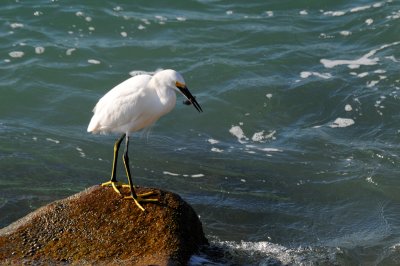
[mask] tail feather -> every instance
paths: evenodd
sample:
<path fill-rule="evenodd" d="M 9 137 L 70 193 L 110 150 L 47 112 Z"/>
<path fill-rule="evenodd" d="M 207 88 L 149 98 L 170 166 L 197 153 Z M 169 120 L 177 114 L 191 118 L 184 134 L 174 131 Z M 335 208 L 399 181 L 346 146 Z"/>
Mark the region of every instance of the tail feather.
<path fill-rule="evenodd" d="M 97 130 L 99 125 L 98 124 L 97 120 L 95 116 L 93 116 L 88 126 L 87 131 L 87 132 L 91 132 L 95 133 Z"/>

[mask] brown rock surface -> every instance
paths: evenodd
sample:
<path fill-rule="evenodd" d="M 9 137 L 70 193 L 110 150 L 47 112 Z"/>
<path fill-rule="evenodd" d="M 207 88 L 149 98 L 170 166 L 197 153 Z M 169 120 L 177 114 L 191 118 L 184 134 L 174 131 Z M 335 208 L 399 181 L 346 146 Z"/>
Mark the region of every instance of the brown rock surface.
<path fill-rule="evenodd" d="M 84 191 L 62 200 L 54 202 L 35 211 L 14 223 L 0 230 L 0 264 L 68 264 L 147 265 L 185 265 L 192 254 L 202 245 L 206 245 L 207 241 L 203 232 L 201 223 L 193 209 L 177 195 L 173 193 L 149 188 L 138 188 L 138 192 L 156 191 L 159 203 L 143 203 L 146 212 L 141 211 L 131 200 L 124 199 L 115 193 L 112 188 L 95 186 Z"/>

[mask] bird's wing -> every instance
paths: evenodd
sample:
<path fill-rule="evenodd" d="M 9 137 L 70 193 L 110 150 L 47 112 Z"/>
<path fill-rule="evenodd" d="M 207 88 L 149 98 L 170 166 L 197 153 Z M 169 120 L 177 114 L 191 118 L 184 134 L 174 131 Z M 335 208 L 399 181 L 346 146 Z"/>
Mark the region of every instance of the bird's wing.
<path fill-rule="evenodd" d="M 140 76 L 135 76 L 121 83 L 112 89 L 101 98 L 93 109 L 94 114 L 88 127 L 88 132 L 121 132 L 125 133 L 126 129 L 121 128 L 133 119 L 141 113 L 136 111 L 143 109 L 138 106 L 144 104 L 142 100 L 147 84 L 151 77 L 148 75 L 138 75 Z"/>

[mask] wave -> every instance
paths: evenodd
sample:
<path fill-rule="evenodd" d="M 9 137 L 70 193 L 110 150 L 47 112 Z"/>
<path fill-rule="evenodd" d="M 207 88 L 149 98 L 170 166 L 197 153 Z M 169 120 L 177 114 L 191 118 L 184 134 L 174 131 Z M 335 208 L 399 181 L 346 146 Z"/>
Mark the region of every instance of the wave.
<path fill-rule="evenodd" d="M 303 247 L 291 248 L 265 241 L 255 242 L 241 241 L 239 242 L 231 241 L 211 240 L 211 246 L 204 250 L 199 254 L 192 256 L 188 265 L 194 266 L 207 265 L 322 265 L 339 265 L 342 260 L 343 251 L 339 248 L 329 247 Z"/>

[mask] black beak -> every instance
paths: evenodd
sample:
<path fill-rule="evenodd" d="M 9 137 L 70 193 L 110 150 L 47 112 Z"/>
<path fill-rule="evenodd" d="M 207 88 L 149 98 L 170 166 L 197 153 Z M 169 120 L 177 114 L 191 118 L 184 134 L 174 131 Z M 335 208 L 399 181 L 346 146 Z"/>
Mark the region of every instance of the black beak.
<path fill-rule="evenodd" d="M 184 87 L 178 87 L 178 88 L 182 93 L 195 108 L 196 108 L 198 112 L 202 112 L 202 109 L 198 102 L 197 102 L 195 98 L 190 92 L 186 86 Z"/>

